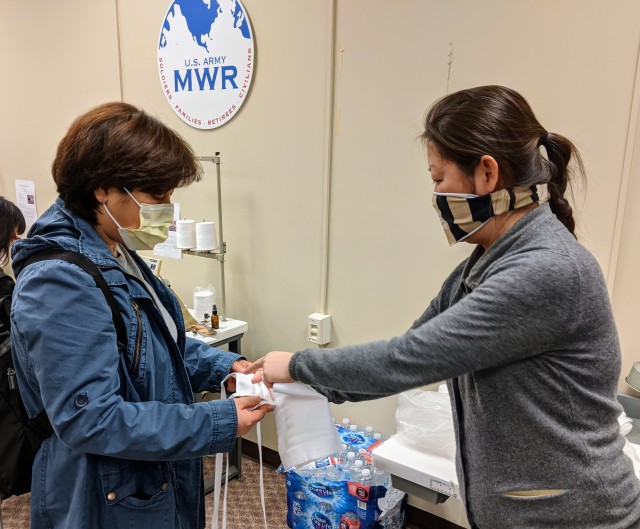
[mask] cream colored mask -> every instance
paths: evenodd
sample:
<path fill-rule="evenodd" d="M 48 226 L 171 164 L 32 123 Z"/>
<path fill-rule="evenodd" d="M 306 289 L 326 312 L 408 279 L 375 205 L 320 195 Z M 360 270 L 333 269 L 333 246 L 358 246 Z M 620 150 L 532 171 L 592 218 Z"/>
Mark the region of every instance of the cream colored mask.
<path fill-rule="evenodd" d="M 128 249 L 133 250 L 150 250 L 154 248 L 156 244 L 164 242 L 168 236 L 169 228 L 173 225 L 174 219 L 174 204 L 151 204 L 141 203 L 124 187 L 125 192 L 133 199 L 140 209 L 140 224 L 138 228 L 123 228 L 112 215 L 105 203 L 104 206 L 106 211 L 117 227 L 123 242 Z"/>
<path fill-rule="evenodd" d="M 539 184 L 526 187 L 517 187 L 497 190 L 492 193 L 480 196 L 471 194 L 449 193 L 442 193 L 434 192 L 432 202 L 439 216 L 448 241 L 451 246 L 467 238 L 478 230 L 493 217 L 535 203 L 541 204 L 549 200 L 547 184 Z"/>

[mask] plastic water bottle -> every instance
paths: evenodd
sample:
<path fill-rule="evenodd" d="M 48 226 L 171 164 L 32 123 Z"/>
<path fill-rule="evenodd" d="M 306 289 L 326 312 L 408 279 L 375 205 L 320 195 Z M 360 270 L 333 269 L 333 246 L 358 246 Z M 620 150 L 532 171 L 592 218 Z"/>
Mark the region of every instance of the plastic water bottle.
<path fill-rule="evenodd" d="M 371 472 L 369 468 L 362 468 L 362 469 L 359 474 L 359 478 L 358 481 L 364 485 L 371 486 L 373 485 L 371 474 Z"/>
<path fill-rule="evenodd" d="M 348 469 L 347 473 L 347 479 L 350 481 L 355 482 L 359 481 L 360 475 L 364 467 L 364 462 L 360 459 L 356 459 L 353 463 Z"/>
<path fill-rule="evenodd" d="M 351 477 L 352 473 L 357 469 L 355 464 L 357 460 L 356 453 L 352 451 L 348 452 L 346 460 L 342 468 L 343 475 L 345 480 L 352 480 Z"/>
<path fill-rule="evenodd" d="M 371 477 L 371 472 L 369 468 L 363 468 L 359 473 L 356 479 L 353 479 L 359 484 L 356 488 L 358 497 L 360 500 L 367 501 L 369 500 L 372 494 L 374 494 L 374 490 L 372 490 L 373 484 Z"/>
<path fill-rule="evenodd" d="M 294 528 L 300 520 L 307 514 L 308 497 L 303 491 L 299 490 L 294 493 L 294 499 L 292 503 L 293 524 Z"/>
<path fill-rule="evenodd" d="M 331 463 L 341 470 L 345 463 L 347 459 L 347 455 L 349 451 L 348 446 L 344 443 L 342 443 L 342 450 L 328 457 Z"/>
<path fill-rule="evenodd" d="M 343 480 L 343 473 L 340 469 L 333 465 L 330 465 L 324 469 L 324 476 L 326 480 L 333 482 L 339 482 Z"/>
<path fill-rule="evenodd" d="M 388 489 L 391 483 L 390 475 L 381 469 L 373 467 L 372 480 L 372 484 L 378 486 L 378 485 Z"/>
<path fill-rule="evenodd" d="M 352 451 L 348 451 L 340 467 L 343 475 L 343 479 L 349 479 L 349 473 L 356 459 L 356 454 Z"/>
<path fill-rule="evenodd" d="M 341 515 L 339 529 L 359 529 L 361 525 L 358 517 L 353 511 L 348 511 Z"/>
<path fill-rule="evenodd" d="M 374 434 L 374 430 L 372 426 L 367 426 L 366 425 L 364 434 L 366 437 L 373 438 Z"/>
<path fill-rule="evenodd" d="M 342 419 L 342 427 L 346 429 L 349 429 L 350 425 L 350 419 L 345 417 L 345 418 Z"/>
<path fill-rule="evenodd" d="M 312 514 L 312 521 L 314 527 L 317 526 L 324 527 L 331 520 L 334 509 L 331 503 L 324 502 L 319 504 L 318 509 L 319 513 L 325 517 L 324 521 L 321 516 L 317 523 L 313 523 L 313 520 L 316 513 Z"/>

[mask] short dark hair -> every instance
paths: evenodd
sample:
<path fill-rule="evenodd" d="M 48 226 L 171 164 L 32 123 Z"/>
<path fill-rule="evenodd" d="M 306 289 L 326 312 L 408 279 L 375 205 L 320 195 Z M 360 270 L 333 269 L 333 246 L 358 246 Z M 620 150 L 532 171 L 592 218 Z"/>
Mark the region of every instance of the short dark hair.
<path fill-rule="evenodd" d="M 12 202 L 1 196 L 0 197 L 0 266 L 6 265 L 9 257 L 11 244 L 16 234 L 20 235 L 25 232 L 26 226 L 25 219 L 20 209 Z"/>
<path fill-rule="evenodd" d="M 493 156 L 499 165 L 504 187 L 523 186 L 544 183 L 548 184 L 551 209 L 573 235 L 575 228 L 572 210 L 564 194 L 573 174 L 584 181 L 584 167 L 579 153 L 573 143 L 563 136 L 546 131 L 523 96 L 514 90 L 502 86 L 490 85 L 461 90 L 446 96 L 436 102 L 427 112 L 422 137 L 425 141 L 431 142 L 444 159 L 454 162 L 466 175 L 471 176 L 483 155 Z M 541 145 L 546 150 L 546 156 L 541 153 Z M 570 168 L 572 158 L 575 166 Z"/>
<path fill-rule="evenodd" d="M 159 195 L 202 179 L 202 168 L 190 146 L 174 131 L 142 110 L 124 102 L 109 102 L 93 108 L 76 119 L 58 145 L 56 156 L 52 165 L 52 173 L 60 198 L 73 213 L 93 224 L 97 223 L 97 211 L 99 204 L 94 195 L 95 190 L 99 188 L 139 189 L 144 192 Z"/>

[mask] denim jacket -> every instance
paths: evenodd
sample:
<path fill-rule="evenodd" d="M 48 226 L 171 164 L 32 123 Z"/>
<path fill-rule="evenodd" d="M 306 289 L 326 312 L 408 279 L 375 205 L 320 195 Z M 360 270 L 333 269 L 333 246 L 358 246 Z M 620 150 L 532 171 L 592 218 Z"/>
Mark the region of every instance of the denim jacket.
<path fill-rule="evenodd" d="M 93 529 L 131 527 L 202 529 L 205 523 L 201 456 L 232 450 L 237 431 L 236 406 L 229 400 L 194 403 L 193 392 L 217 389 L 239 356 L 208 346 L 179 332 L 177 342 L 172 338 L 159 310 L 143 285 L 121 267 L 92 225 L 71 213 L 59 198 L 35 223 L 26 239 L 15 242 L 13 250 L 13 267 L 17 277 L 11 312 L 13 352 L 20 389 L 29 417 L 45 409 L 55 432 L 42 444 L 32 468 L 31 529 Z M 100 268 L 120 308 L 128 334 L 127 359 L 119 353 L 111 313 L 104 296 L 91 277 L 77 266 L 61 260 L 47 260 L 24 267 L 25 260 L 35 252 L 57 247 L 85 254 Z M 146 269 L 139 256 L 132 254 L 180 331 L 185 327 L 176 297 Z"/>

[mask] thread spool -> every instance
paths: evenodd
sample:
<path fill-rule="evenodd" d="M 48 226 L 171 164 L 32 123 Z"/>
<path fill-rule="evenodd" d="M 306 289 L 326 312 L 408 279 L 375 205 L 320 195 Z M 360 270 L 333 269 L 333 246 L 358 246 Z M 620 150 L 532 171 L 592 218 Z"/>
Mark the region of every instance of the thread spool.
<path fill-rule="evenodd" d="M 207 290 L 202 290 L 194 293 L 194 318 L 198 321 L 203 321 L 205 312 L 208 313 L 211 311 L 212 306 L 215 302 L 215 296 L 214 292 Z"/>
<path fill-rule="evenodd" d="M 215 230 L 215 222 L 211 221 L 204 221 L 195 224 L 196 251 L 210 251 L 218 249 L 219 247 Z"/>
<path fill-rule="evenodd" d="M 188 219 L 184 220 L 176 220 L 176 247 L 179 249 L 191 249 L 196 247 L 196 224 L 194 220 Z"/>

